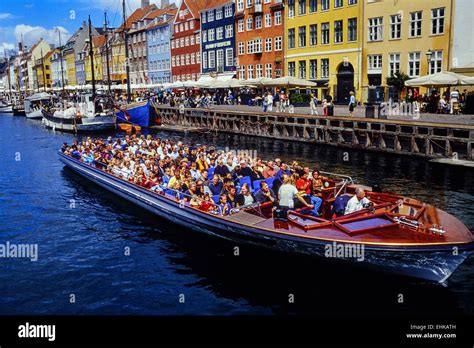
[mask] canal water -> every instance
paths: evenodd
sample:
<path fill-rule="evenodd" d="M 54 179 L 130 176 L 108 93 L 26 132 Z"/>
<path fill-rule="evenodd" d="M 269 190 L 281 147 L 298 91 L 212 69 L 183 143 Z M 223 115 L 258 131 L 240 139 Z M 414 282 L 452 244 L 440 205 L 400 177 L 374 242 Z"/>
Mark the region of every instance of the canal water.
<path fill-rule="evenodd" d="M 48 130 L 38 121 L 0 114 L 0 242 L 38 244 L 38 261 L 16 258 L 0 259 L 0 314 L 128 314 L 147 315 L 310 314 L 318 316 L 397 316 L 474 313 L 474 259 L 470 259 L 453 275 L 445 286 L 357 269 L 349 265 L 337 266 L 327 262 L 241 246 L 239 256 L 234 256 L 234 244 L 191 232 L 158 219 L 83 179 L 77 177 L 58 160 L 56 153 L 63 142 L 73 140 L 73 135 Z M 466 168 L 433 164 L 421 159 L 248 137 L 210 134 L 185 136 L 178 134 L 162 133 L 188 142 L 214 144 L 218 147 L 254 151 L 263 158 L 275 157 L 307 163 L 327 171 L 347 174 L 368 185 L 378 184 L 386 190 L 420 199 L 446 210 L 461 219 L 470 229 L 474 231 L 474 171 Z M 289 303 L 290 294 L 294 296 L 294 303 Z M 397 301 L 402 293 L 404 303 Z"/>

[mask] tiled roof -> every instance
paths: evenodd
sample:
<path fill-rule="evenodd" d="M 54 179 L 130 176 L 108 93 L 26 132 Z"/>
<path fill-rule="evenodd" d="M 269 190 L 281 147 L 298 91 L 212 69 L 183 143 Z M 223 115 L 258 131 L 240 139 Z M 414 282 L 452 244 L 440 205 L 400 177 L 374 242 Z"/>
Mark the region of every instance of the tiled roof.
<path fill-rule="evenodd" d="M 204 3 L 201 5 L 200 10 L 201 11 L 203 11 L 207 9 L 211 9 L 217 7 L 222 6 L 226 4 L 232 3 L 232 0 L 206 0 L 201 2 Z"/>
<path fill-rule="evenodd" d="M 126 28 L 129 29 L 132 27 L 132 23 L 137 21 L 141 19 L 150 12 L 155 10 L 157 9 L 156 5 L 152 4 L 143 8 L 139 8 L 132 13 L 126 20 Z M 122 23 L 122 25 L 115 31 L 118 32 L 122 32 L 124 27 L 124 23 Z"/>
<path fill-rule="evenodd" d="M 106 40 L 105 37 L 105 35 L 99 35 L 101 36 L 96 36 L 92 38 L 93 46 L 96 47 L 100 47 L 104 45 Z"/>

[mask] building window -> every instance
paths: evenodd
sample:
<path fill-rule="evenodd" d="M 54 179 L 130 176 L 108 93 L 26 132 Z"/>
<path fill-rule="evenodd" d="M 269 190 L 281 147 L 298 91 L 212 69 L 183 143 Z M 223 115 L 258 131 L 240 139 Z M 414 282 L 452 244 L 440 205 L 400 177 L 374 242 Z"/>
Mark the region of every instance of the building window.
<path fill-rule="evenodd" d="M 288 48 L 290 49 L 295 48 L 295 30 L 296 29 L 292 28 L 288 30 Z"/>
<path fill-rule="evenodd" d="M 302 79 L 306 79 L 306 61 L 299 61 L 299 78 Z"/>
<path fill-rule="evenodd" d="M 218 27 L 216 30 L 216 40 L 222 40 L 224 37 L 224 28 L 222 27 Z"/>
<path fill-rule="evenodd" d="M 282 37 L 275 37 L 275 51 L 281 51 L 282 49 Z"/>
<path fill-rule="evenodd" d="M 238 0 L 237 3 L 237 11 L 240 12 L 244 11 L 244 0 Z"/>
<path fill-rule="evenodd" d="M 248 65 L 247 70 L 248 75 L 248 79 L 252 79 L 254 78 L 253 71 L 253 65 Z"/>
<path fill-rule="evenodd" d="M 248 17 L 250 18 L 247 18 L 247 31 L 251 31 L 253 28 L 253 21 L 252 17 Z"/>
<path fill-rule="evenodd" d="M 201 54 L 202 53 L 198 52 L 196 54 L 196 60 L 197 64 L 200 64 L 201 62 Z"/>
<path fill-rule="evenodd" d="M 252 0 L 246 0 L 246 6 L 247 8 L 251 8 L 252 6 Z"/>
<path fill-rule="evenodd" d="M 207 52 L 203 52 L 203 56 L 202 67 L 203 69 L 207 69 L 208 67 L 208 56 Z"/>
<path fill-rule="evenodd" d="M 239 78 L 240 80 L 244 80 L 245 78 L 245 66 L 239 66 L 238 70 L 239 72 Z"/>
<path fill-rule="evenodd" d="M 208 31 L 204 30 L 202 32 L 202 42 L 205 43 L 207 42 L 207 32 Z"/>
<path fill-rule="evenodd" d="M 322 44 L 329 44 L 329 23 L 322 23 L 321 26 L 321 31 L 322 39 L 321 37 Z"/>
<path fill-rule="evenodd" d="M 368 70 L 371 71 L 378 71 L 382 69 L 382 55 L 368 55 Z"/>
<path fill-rule="evenodd" d="M 298 10 L 299 15 L 305 15 L 306 13 L 306 0 L 298 0 L 299 6 L 298 5 L 299 10 L 299 12 Z"/>
<path fill-rule="evenodd" d="M 245 44 L 244 42 L 240 42 L 238 43 L 239 51 L 239 55 L 244 55 L 245 53 Z"/>
<path fill-rule="evenodd" d="M 207 12 L 207 21 L 210 22 L 214 21 L 214 10 L 211 10 Z"/>
<path fill-rule="evenodd" d="M 418 77 L 420 74 L 420 52 L 413 52 L 408 54 L 408 75 L 411 77 Z"/>
<path fill-rule="evenodd" d="M 272 78 L 272 65 L 271 63 L 267 63 L 266 65 L 265 63 L 265 77 L 268 78 Z"/>
<path fill-rule="evenodd" d="M 316 12 L 317 10 L 317 0 L 309 0 L 309 12 L 312 13 Z"/>
<path fill-rule="evenodd" d="M 196 58 L 195 60 L 196 56 L 195 58 L 195 53 L 192 53 L 191 56 L 191 64 L 195 64 L 196 62 Z"/>
<path fill-rule="evenodd" d="M 220 9 L 216 9 L 216 20 L 221 20 L 223 17 L 223 12 L 222 8 L 218 8 Z"/>
<path fill-rule="evenodd" d="M 225 14 L 224 14 L 226 18 L 232 17 L 233 13 L 232 9 L 232 5 L 226 5 L 225 8 Z"/>
<path fill-rule="evenodd" d="M 318 37 L 317 28 L 317 24 L 313 24 L 311 25 L 310 26 L 310 46 L 314 46 L 317 45 L 317 35 Z"/>
<path fill-rule="evenodd" d="M 343 0 L 334 0 L 334 8 L 344 7 L 343 6 Z"/>
<path fill-rule="evenodd" d="M 219 69 L 223 69 L 224 67 L 224 51 L 222 50 L 217 50 L 217 68 Z"/>
<path fill-rule="evenodd" d="M 230 67 L 234 66 L 234 53 L 233 48 L 227 48 L 225 53 L 226 55 L 226 66 Z"/>
<path fill-rule="evenodd" d="M 324 12 L 324 10 L 328 10 L 329 8 L 329 0 L 321 0 L 321 8 Z"/>
<path fill-rule="evenodd" d="M 262 53 L 263 51 L 262 39 L 258 38 L 260 39 L 255 39 L 254 42 L 254 53 Z"/>
<path fill-rule="evenodd" d="M 321 59 L 321 78 L 329 78 L 329 59 Z"/>
<path fill-rule="evenodd" d="M 208 32 L 208 41 L 210 41 L 210 42 L 215 40 L 215 33 L 214 29 L 209 29 Z"/>
<path fill-rule="evenodd" d="M 244 19 L 239 19 L 238 24 L 238 31 L 239 33 L 244 32 Z"/>
<path fill-rule="evenodd" d="M 400 14 L 395 14 L 397 15 L 391 15 L 390 18 L 390 39 L 400 39 L 401 37 L 401 32 L 402 18 Z"/>
<path fill-rule="evenodd" d="M 288 10 L 288 16 L 289 18 L 293 18 L 295 15 L 295 0 L 288 0 L 288 6 L 287 4 Z"/>
<path fill-rule="evenodd" d="M 263 68 L 262 64 L 257 64 L 256 67 L 256 78 L 261 78 L 263 75 Z"/>
<path fill-rule="evenodd" d="M 233 30 L 233 26 L 231 23 L 230 25 L 226 25 L 226 32 L 225 34 L 226 38 L 232 38 L 234 35 Z"/>
<path fill-rule="evenodd" d="M 209 63 L 208 65 L 209 69 L 215 69 L 216 65 L 215 55 L 215 51 L 209 51 L 208 53 L 209 59 Z"/>
<path fill-rule="evenodd" d="M 348 4 L 350 5 L 354 5 L 357 4 L 357 0 L 348 0 Z"/>
<path fill-rule="evenodd" d="M 432 16 L 431 17 L 431 33 L 432 35 L 436 35 L 443 34 L 444 33 L 445 9 L 443 8 L 436 8 L 438 9 L 433 9 L 431 12 Z"/>
<path fill-rule="evenodd" d="M 247 43 L 247 54 L 253 54 L 254 52 L 254 42 L 253 40 L 249 40 Z"/>
<path fill-rule="evenodd" d="M 267 28 L 272 26 L 272 14 L 270 13 L 266 14 L 265 15 L 265 27 Z"/>
<path fill-rule="evenodd" d="M 433 74 L 438 73 L 442 71 L 442 67 L 443 53 L 440 49 L 439 51 L 433 51 L 429 67 L 430 73 L 431 74 Z"/>
<path fill-rule="evenodd" d="M 388 75 L 391 76 L 395 75 L 395 73 L 400 72 L 400 54 L 398 53 L 394 53 L 396 54 L 390 54 L 389 57 L 389 68 Z"/>
<path fill-rule="evenodd" d="M 271 52 L 272 50 L 272 38 L 266 38 L 265 41 L 265 52 Z"/>
<path fill-rule="evenodd" d="M 296 71 L 294 70 L 296 70 L 295 66 L 295 62 L 288 62 L 288 75 L 291 76 L 295 77 Z"/>
<path fill-rule="evenodd" d="M 282 13 L 281 11 L 277 11 L 277 13 L 276 11 L 274 15 L 275 17 L 275 25 L 281 25 L 282 23 Z"/>
<path fill-rule="evenodd" d="M 299 47 L 306 47 L 306 26 L 302 26 L 300 27 L 299 28 Z"/>
<path fill-rule="evenodd" d="M 317 79 L 317 60 L 310 60 L 310 79 L 312 80 Z"/>
<path fill-rule="evenodd" d="M 410 37 L 420 37 L 422 33 L 422 12 L 420 11 L 418 12 L 411 12 L 410 15 Z"/>
<path fill-rule="evenodd" d="M 348 20 L 348 42 L 357 41 L 357 18 L 351 18 L 349 19 Z"/>
<path fill-rule="evenodd" d="M 383 17 L 378 17 L 376 18 L 372 18 L 368 20 L 369 25 L 368 36 L 368 41 L 378 41 L 383 40 Z"/>
<path fill-rule="evenodd" d="M 342 20 L 340 20 L 334 22 L 334 42 L 337 43 L 341 43 L 343 40 L 343 24 Z"/>
<path fill-rule="evenodd" d="M 255 29 L 261 29 L 262 27 L 262 15 L 261 17 L 260 15 L 255 17 Z"/>

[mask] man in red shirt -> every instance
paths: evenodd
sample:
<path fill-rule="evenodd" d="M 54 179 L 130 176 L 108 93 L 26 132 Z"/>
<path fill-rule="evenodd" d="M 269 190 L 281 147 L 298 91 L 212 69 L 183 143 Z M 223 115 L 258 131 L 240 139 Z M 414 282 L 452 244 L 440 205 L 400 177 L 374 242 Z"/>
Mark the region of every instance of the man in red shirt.
<path fill-rule="evenodd" d="M 297 189 L 299 193 L 305 200 L 309 199 L 314 207 L 310 212 L 311 215 L 318 216 L 320 208 L 323 200 L 319 197 L 311 195 L 311 183 L 308 177 L 308 173 L 305 171 L 301 171 L 299 179 L 297 179 L 295 184 Z"/>

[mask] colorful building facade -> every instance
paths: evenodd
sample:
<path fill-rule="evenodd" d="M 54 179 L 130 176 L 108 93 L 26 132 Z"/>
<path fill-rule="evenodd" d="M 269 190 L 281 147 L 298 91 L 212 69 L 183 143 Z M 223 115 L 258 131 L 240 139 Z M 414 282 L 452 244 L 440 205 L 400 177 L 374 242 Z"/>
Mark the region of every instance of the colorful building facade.
<path fill-rule="evenodd" d="M 209 0 L 205 8 L 200 11 L 201 19 L 201 55 L 202 59 L 201 68 L 201 72 L 202 76 L 223 77 L 221 76 L 234 77 L 236 69 L 236 55 L 235 46 L 236 42 L 235 31 L 235 4 L 233 0 Z M 193 64 L 193 57 L 191 57 L 191 64 Z"/>
<path fill-rule="evenodd" d="M 205 5 L 205 1 L 199 0 L 181 0 L 173 25 L 173 30 L 171 38 L 171 68 L 173 81 L 177 81 L 198 80 L 201 74 L 201 56 L 200 17 L 199 10 Z"/>
<path fill-rule="evenodd" d="M 398 72 L 402 72 L 413 78 L 435 73 L 449 69 L 451 16 L 451 0 L 432 0 L 428 2 L 422 1 L 399 0 L 396 7 L 390 2 L 376 2 L 365 0 L 363 11 L 364 15 L 363 48 L 363 80 L 362 85 L 365 92 L 369 87 L 387 87 L 387 78 Z M 399 98 L 398 91 L 388 88 L 382 88 L 381 91 L 388 92 L 380 95 L 380 99 Z M 367 98 L 367 93 L 363 94 L 363 99 Z"/>
<path fill-rule="evenodd" d="M 171 74 L 171 51 L 170 42 L 172 27 L 176 15 L 177 9 L 173 7 L 157 15 L 150 24 L 146 28 L 147 35 L 148 59 L 148 74 L 151 83 L 168 83 L 172 81 Z"/>
<path fill-rule="evenodd" d="M 320 99 L 327 95 L 331 95 L 334 101 L 341 104 L 348 104 L 350 91 L 355 91 L 357 101 L 361 98 L 362 70 L 362 47 L 361 42 L 362 0 L 287 0 L 286 10 L 285 43 L 285 74 L 317 82 L 317 87 L 314 92 Z"/>
<path fill-rule="evenodd" d="M 284 6 L 282 0 L 237 0 L 236 4 L 237 8 L 236 18 L 236 44 L 238 72 L 237 77 L 240 79 L 250 79 L 263 77 L 272 78 L 277 78 L 283 76 L 284 60 Z"/>

